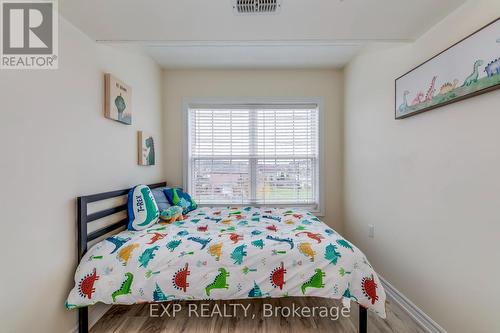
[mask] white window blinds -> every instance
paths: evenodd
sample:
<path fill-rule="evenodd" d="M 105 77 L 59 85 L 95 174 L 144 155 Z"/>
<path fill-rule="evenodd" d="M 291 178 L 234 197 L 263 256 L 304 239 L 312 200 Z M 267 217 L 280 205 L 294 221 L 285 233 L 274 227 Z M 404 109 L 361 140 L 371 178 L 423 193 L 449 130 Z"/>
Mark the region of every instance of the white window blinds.
<path fill-rule="evenodd" d="M 302 205 L 318 207 L 319 182 L 318 161 L 319 156 L 318 113 L 317 105 L 295 104 L 297 105 L 241 105 L 207 106 L 192 106 L 189 110 L 189 169 L 188 186 L 191 193 L 200 204 L 245 204 L 268 205 Z"/>

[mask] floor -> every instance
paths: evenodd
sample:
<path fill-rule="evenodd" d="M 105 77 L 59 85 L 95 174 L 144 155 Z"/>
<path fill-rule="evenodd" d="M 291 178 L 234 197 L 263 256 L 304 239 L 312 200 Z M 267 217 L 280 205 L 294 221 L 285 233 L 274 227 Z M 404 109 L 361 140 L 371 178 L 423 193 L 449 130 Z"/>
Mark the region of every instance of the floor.
<path fill-rule="evenodd" d="M 270 304 L 275 311 L 279 307 L 307 307 L 337 307 L 341 309 L 340 301 L 318 298 L 291 298 L 233 301 L 213 301 L 181 302 L 156 304 L 152 309 L 149 304 L 128 306 L 113 306 L 91 329 L 90 333 L 131 333 L 136 332 L 147 333 L 208 332 L 212 333 L 219 332 L 296 332 L 300 333 L 322 331 L 341 333 L 357 333 L 358 309 L 354 302 L 349 318 L 341 316 L 339 309 L 339 320 L 332 320 L 335 316 L 335 309 L 329 317 L 327 312 L 322 312 L 323 318 L 318 315 L 307 318 L 292 317 L 284 313 L 287 318 L 281 316 L 264 318 L 264 303 Z M 383 320 L 373 313 L 368 312 L 368 333 L 392 332 L 397 333 L 424 333 L 407 314 L 390 302 L 386 302 L 387 319 Z M 202 314 L 209 314 L 218 309 L 223 316 L 201 317 Z M 174 303 L 179 310 L 173 318 L 173 309 Z M 237 317 L 222 317 L 236 312 Z M 243 305 L 247 308 L 247 316 L 244 315 Z M 234 312 L 233 304 L 239 304 Z M 167 307 L 170 303 L 170 307 L 166 311 L 163 307 Z M 150 311 L 158 317 L 150 316 Z M 190 305 L 192 310 L 189 317 L 189 309 Z"/>

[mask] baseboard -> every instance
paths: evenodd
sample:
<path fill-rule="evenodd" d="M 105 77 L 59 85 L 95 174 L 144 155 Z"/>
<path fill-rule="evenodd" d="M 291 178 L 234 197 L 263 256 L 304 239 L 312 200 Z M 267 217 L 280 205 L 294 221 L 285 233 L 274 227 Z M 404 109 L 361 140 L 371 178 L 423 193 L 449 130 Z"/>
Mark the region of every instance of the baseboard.
<path fill-rule="evenodd" d="M 89 329 L 94 325 L 95 325 L 100 318 L 111 308 L 111 305 L 103 304 L 104 303 L 99 303 L 90 307 L 89 308 Z M 76 324 L 76 326 L 68 333 L 79 333 L 78 330 L 78 324 Z M 77 312 L 76 309 L 75 312 Z"/>
<path fill-rule="evenodd" d="M 386 292 L 387 296 L 412 318 L 425 332 L 432 333 L 447 333 L 447 331 L 438 324 L 405 296 L 398 290 L 383 278 L 379 274 L 379 278 Z"/>

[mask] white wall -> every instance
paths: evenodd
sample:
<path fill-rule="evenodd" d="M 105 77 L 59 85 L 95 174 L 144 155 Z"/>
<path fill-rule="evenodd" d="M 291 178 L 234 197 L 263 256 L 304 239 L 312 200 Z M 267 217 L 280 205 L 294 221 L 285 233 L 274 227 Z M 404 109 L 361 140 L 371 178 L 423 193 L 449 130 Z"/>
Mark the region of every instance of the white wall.
<path fill-rule="evenodd" d="M 216 97 L 230 98 L 249 97 L 323 97 L 325 104 L 324 116 L 325 142 L 325 200 L 326 214 L 324 220 L 330 225 L 342 232 L 341 200 L 342 172 L 342 128 L 343 78 L 341 72 L 332 70 L 175 70 L 164 71 L 164 142 L 166 158 L 165 171 L 167 182 L 178 185 L 182 185 L 183 175 L 183 141 L 185 137 L 183 125 L 183 98 Z"/>
<path fill-rule="evenodd" d="M 500 327 L 498 298 L 500 294 L 499 236 L 500 232 L 500 148 L 500 90 L 489 93 L 403 120 L 394 121 L 394 79 L 445 48 L 500 16 L 500 0 L 474 0 L 468 2 L 413 44 L 369 50 L 352 62 L 345 70 L 345 224 L 347 236 L 365 252 L 379 273 L 420 307 L 449 332 L 499 332 Z M 375 239 L 368 239 L 368 224 L 375 224 Z"/>
<path fill-rule="evenodd" d="M 67 332 L 75 327 L 77 311 L 65 311 L 64 303 L 71 286 L 77 258 L 76 239 L 75 196 L 125 188 L 134 184 L 155 182 L 163 179 L 161 124 L 161 70 L 151 59 L 136 53 L 122 51 L 96 44 L 61 18 L 60 23 L 60 69 L 52 71 L 0 71 L 0 141 L 2 145 L 2 156 L 0 160 L 0 178 L 3 189 L 0 193 L 2 235 L 0 245 L 3 261 L 0 275 L 1 287 L 0 332 Z M 133 90 L 133 125 L 128 126 L 103 118 L 103 72 L 111 72 L 129 84 Z M 137 132 L 140 128 L 156 135 L 158 161 L 155 167 L 141 167 L 137 165 Z"/>

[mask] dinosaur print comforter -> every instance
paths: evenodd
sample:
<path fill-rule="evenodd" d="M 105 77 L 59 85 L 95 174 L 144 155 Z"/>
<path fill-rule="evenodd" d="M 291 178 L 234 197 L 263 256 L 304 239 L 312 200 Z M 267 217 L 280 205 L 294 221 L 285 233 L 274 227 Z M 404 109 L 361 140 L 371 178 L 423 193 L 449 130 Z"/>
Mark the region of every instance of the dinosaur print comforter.
<path fill-rule="evenodd" d="M 75 273 L 75 285 L 68 297 L 66 305 L 70 308 L 86 306 L 101 302 L 109 304 L 131 304 L 145 302 L 157 302 L 180 299 L 237 299 L 267 297 L 302 296 L 314 296 L 355 301 L 385 318 L 385 293 L 377 275 L 362 252 L 306 210 L 243 208 L 200 208 L 190 213 L 185 220 L 169 225 L 157 224 L 143 231 L 124 231 L 93 246 L 82 259 Z"/>

